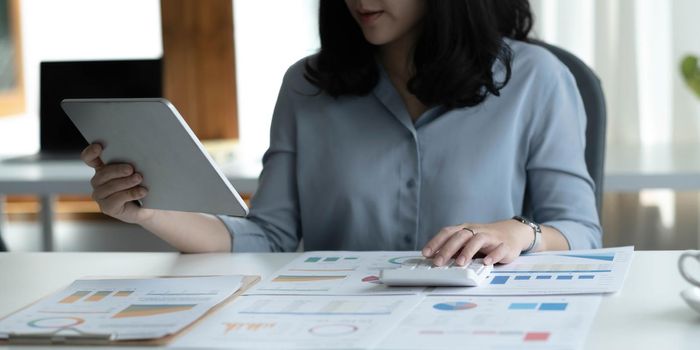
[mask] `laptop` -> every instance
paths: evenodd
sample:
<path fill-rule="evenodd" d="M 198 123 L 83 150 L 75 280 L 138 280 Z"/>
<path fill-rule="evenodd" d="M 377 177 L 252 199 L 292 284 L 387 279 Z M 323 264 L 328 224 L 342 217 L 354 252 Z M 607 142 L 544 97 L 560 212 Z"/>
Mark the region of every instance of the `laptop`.
<path fill-rule="evenodd" d="M 67 61 L 40 62 L 40 152 L 33 155 L 14 158 L 8 161 L 25 161 L 78 160 L 81 152 L 88 144 L 60 106 L 61 101 L 68 98 L 158 98 L 163 96 L 162 79 L 162 59 L 146 59 L 142 60 Z"/>

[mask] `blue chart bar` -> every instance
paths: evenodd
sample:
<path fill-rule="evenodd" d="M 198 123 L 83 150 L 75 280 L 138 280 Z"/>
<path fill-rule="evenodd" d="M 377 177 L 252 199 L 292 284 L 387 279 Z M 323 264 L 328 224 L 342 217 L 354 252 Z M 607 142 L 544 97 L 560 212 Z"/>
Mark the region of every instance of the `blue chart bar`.
<path fill-rule="evenodd" d="M 578 276 L 578 279 L 594 279 L 595 276 L 593 275 L 582 275 Z"/>
<path fill-rule="evenodd" d="M 509 307 L 510 310 L 536 310 L 538 304 L 536 303 L 511 303 Z"/>
<path fill-rule="evenodd" d="M 544 311 L 565 311 L 567 307 L 568 303 L 542 303 L 539 308 L 539 310 Z"/>
<path fill-rule="evenodd" d="M 524 275 L 518 275 L 520 276 L 515 276 L 514 280 L 529 280 L 530 278 L 530 276 Z"/>
<path fill-rule="evenodd" d="M 569 275 L 561 275 L 556 277 L 557 280 L 569 280 L 573 279 L 573 276 Z"/>
<path fill-rule="evenodd" d="M 509 278 L 509 276 L 495 276 L 492 280 L 490 284 L 506 284 Z"/>
<path fill-rule="evenodd" d="M 608 273 L 613 271 L 609 269 L 603 269 L 601 270 L 495 270 L 490 273 L 495 274 L 522 274 L 527 273 L 531 274 L 542 273 Z"/>
<path fill-rule="evenodd" d="M 537 278 L 535 279 L 542 280 L 548 280 L 552 278 L 552 276 L 550 275 L 539 275 L 535 277 Z"/>

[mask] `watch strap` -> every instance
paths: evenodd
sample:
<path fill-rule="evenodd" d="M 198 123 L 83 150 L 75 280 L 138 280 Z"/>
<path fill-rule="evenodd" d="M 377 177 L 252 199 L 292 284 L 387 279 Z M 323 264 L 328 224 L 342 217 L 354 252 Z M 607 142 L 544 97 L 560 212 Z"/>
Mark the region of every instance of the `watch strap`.
<path fill-rule="evenodd" d="M 520 253 L 529 253 L 534 249 L 539 246 L 541 239 L 542 233 L 540 225 L 529 219 L 522 216 L 515 215 L 512 219 L 522 223 L 529 226 L 533 229 L 533 240 L 531 244 L 524 250 Z"/>

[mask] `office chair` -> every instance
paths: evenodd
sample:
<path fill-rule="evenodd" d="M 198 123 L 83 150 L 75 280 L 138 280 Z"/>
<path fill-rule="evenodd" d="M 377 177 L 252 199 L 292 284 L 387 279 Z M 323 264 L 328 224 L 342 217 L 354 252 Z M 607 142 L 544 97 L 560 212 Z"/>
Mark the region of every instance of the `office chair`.
<path fill-rule="evenodd" d="M 1 236 L 0 237 L 0 252 L 4 252 L 8 251 L 6 246 Z"/>
<path fill-rule="evenodd" d="M 561 48 L 536 40 L 530 40 L 530 43 L 543 47 L 556 56 L 570 70 L 576 81 L 584 106 L 587 117 L 585 161 L 590 175 L 595 183 L 595 197 L 599 218 L 602 218 L 602 209 L 606 132 L 606 111 L 605 98 L 599 78 L 586 64 L 573 54 Z"/>

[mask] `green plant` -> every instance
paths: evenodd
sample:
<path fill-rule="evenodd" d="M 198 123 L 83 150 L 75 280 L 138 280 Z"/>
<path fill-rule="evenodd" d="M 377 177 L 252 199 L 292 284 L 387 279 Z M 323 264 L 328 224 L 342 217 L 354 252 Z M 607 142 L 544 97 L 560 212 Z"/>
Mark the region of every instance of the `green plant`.
<path fill-rule="evenodd" d="M 698 65 L 699 61 L 697 56 L 687 55 L 681 62 L 681 72 L 684 79 L 686 83 L 693 92 L 700 98 L 700 65 Z"/>

